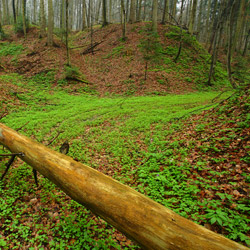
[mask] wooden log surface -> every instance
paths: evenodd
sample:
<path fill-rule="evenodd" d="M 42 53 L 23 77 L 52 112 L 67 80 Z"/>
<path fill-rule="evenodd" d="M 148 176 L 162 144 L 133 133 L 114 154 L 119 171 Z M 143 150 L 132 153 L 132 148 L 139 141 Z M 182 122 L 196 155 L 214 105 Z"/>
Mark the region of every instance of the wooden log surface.
<path fill-rule="evenodd" d="M 211 231 L 197 224 L 178 215 L 172 211 L 141 194 L 129 187 L 85 165 L 75 161 L 70 157 L 54 151 L 22 135 L 0 123 L 0 144 L 4 145 L 13 153 L 25 153 L 19 157 L 54 183 L 73 199 L 91 210 L 143 247 L 143 249 L 160 250 L 247 250 L 248 248 Z"/>

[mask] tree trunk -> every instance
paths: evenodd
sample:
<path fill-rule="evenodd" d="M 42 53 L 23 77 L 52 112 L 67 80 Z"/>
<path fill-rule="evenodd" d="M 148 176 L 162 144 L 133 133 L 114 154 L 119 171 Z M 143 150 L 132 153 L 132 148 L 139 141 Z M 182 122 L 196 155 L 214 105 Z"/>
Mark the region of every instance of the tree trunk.
<path fill-rule="evenodd" d="M 1 1 L 0 3 L 0 40 L 3 39 L 4 33 L 2 27 L 2 19 L 1 6 Z"/>
<path fill-rule="evenodd" d="M 180 26 L 180 40 L 179 45 L 178 52 L 174 60 L 175 64 L 176 63 L 181 53 L 182 49 L 183 33 L 183 29 L 181 24 Z M 181 3 L 180 18 L 179 17 L 181 23 L 183 11 L 184 5 L 184 1 L 186 0 L 182 0 Z"/>
<path fill-rule="evenodd" d="M 12 0 L 12 4 L 13 14 L 14 24 L 16 24 L 16 11 L 15 4 L 15 0 Z"/>
<path fill-rule="evenodd" d="M 33 23 L 36 24 L 36 0 L 33 0 Z"/>
<path fill-rule="evenodd" d="M 169 19 L 169 0 L 165 0 L 164 3 L 164 7 L 163 11 L 162 22 L 160 23 L 165 24 Z"/>
<path fill-rule="evenodd" d="M 48 0 L 48 46 L 53 46 L 53 34 L 54 24 L 54 20 L 53 9 L 52 0 Z"/>
<path fill-rule="evenodd" d="M 190 15 L 190 11 L 192 4 L 192 0 L 187 0 L 186 14 L 185 17 L 185 24 L 188 28 L 189 17 Z"/>
<path fill-rule="evenodd" d="M 109 0 L 109 23 L 112 23 L 112 0 Z"/>
<path fill-rule="evenodd" d="M 126 13 L 125 9 L 124 0 L 121 0 L 121 17 L 122 33 L 122 40 L 125 41 L 126 39 Z"/>
<path fill-rule="evenodd" d="M 126 20 L 129 20 L 128 13 L 129 15 L 129 6 L 130 0 L 127 0 L 126 3 Z"/>
<path fill-rule="evenodd" d="M 228 43 L 227 60 L 227 65 L 228 77 L 231 84 L 233 88 L 236 88 L 235 82 L 234 84 L 232 77 L 231 64 L 232 51 L 233 41 L 233 30 L 234 20 L 234 16 L 235 2 L 236 4 L 235 0 L 234 0 L 232 5 L 231 8 L 230 14 L 229 27 L 229 36 Z"/>
<path fill-rule="evenodd" d="M 87 26 L 86 21 L 86 4 L 85 0 L 82 0 L 82 30 L 85 30 Z"/>
<path fill-rule="evenodd" d="M 191 12 L 191 16 L 189 24 L 189 31 L 192 36 L 193 33 L 194 25 L 196 14 L 197 4 L 197 0 L 193 0 L 193 3 Z"/>
<path fill-rule="evenodd" d="M 131 0 L 130 11 L 129 23 L 135 23 L 136 19 L 135 3 L 135 0 Z"/>
<path fill-rule="evenodd" d="M 209 24 L 210 18 L 211 4 L 211 0 L 208 0 L 208 5 L 206 19 L 206 24 L 205 31 L 206 41 L 208 41 L 209 35 Z"/>
<path fill-rule="evenodd" d="M 158 11 L 158 0 L 153 0 L 153 5 L 152 14 L 153 12 L 152 19 L 152 31 L 155 33 L 157 33 L 157 27 Z"/>
<path fill-rule="evenodd" d="M 68 20 L 69 20 L 68 14 L 69 10 L 69 0 L 66 0 L 65 10 L 66 12 L 65 18 L 66 20 L 66 38 L 65 36 L 66 40 L 66 46 L 67 60 L 67 64 L 69 67 L 70 63 L 69 48 L 68 44 L 68 40 L 69 26 Z"/>
<path fill-rule="evenodd" d="M 214 36 L 214 29 L 216 29 L 216 23 L 217 23 L 216 19 L 216 15 L 218 3 L 218 0 L 216 0 L 214 1 L 214 5 L 212 17 L 210 24 L 211 22 L 209 29 L 208 35 L 208 39 L 209 39 L 209 35 L 211 35 L 210 43 L 209 50 L 208 48 L 209 53 L 211 52 Z M 211 34 L 212 32 L 212 36 Z"/>
<path fill-rule="evenodd" d="M 103 5 L 102 12 L 103 16 L 102 14 L 103 20 L 102 27 L 103 27 L 107 25 L 108 25 L 107 18 L 107 11 L 106 0 L 104 0 L 102 1 Z"/>
<path fill-rule="evenodd" d="M 6 0 L 2 0 L 2 7 L 3 13 L 2 11 L 3 19 L 3 25 L 7 24 L 7 13 L 6 4 Z"/>
<path fill-rule="evenodd" d="M 142 4 L 142 0 L 139 0 L 138 13 L 136 20 L 137 18 L 137 22 L 140 22 L 141 20 L 141 16 Z"/>
<path fill-rule="evenodd" d="M 102 1 L 100 0 L 99 1 L 97 6 L 96 17 L 95 15 L 95 20 L 98 24 L 100 12 L 101 6 Z"/>
<path fill-rule="evenodd" d="M 165 250 L 169 249 L 188 250 L 247 250 L 247 248 L 182 217 L 165 207 L 157 203 L 127 186 L 85 165 L 75 161 L 70 157 L 54 151 L 41 144 L 35 142 L 0 123 L 0 143 L 10 150 L 13 153 L 21 153 L 24 155 L 19 157 L 54 183 L 73 199 L 90 209 L 95 213 L 124 233 L 141 245 L 144 249 Z"/>
<path fill-rule="evenodd" d="M 46 25 L 45 16 L 44 4 L 44 0 L 40 0 L 40 37 L 45 37 L 46 33 L 45 29 Z"/>
<path fill-rule="evenodd" d="M 243 17 L 242 15 L 243 9 L 243 2 L 245 2 L 245 0 L 240 0 L 242 1 L 236 1 L 238 2 L 234 4 L 234 8 L 237 8 L 238 12 L 237 15 L 237 20 L 235 29 L 234 36 L 232 39 L 232 52 L 234 52 L 236 48 L 236 45 L 239 41 L 240 40 L 239 36 L 241 29 L 240 31 L 241 25 L 241 21 Z M 230 17 L 229 23 L 231 23 L 231 15 L 236 13 L 237 12 L 235 9 L 233 12 L 231 8 Z M 229 28 L 229 33 L 234 30 L 230 30 L 231 27 L 227 27 Z"/>
<path fill-rule="evenodd" d="M 198 18 L 197 25 L 198 37 L 198 41 L 201 35 L 201 31 L 202 19 L 203 3 L 201 0 L 199 3 L 199 9 Z"/>
<path fill-rule="evenodd" d="M 177 0 L 173 0 L 172 13 L 173 18 L 175 19 L 176 15 L 176 10 Z"/>
<path fill-rule="evenodd" d="M 27 34 L 26 19 L 26 0 L 22 0 L 22 14 L 23 26 L 23 30 L 25 39 L 27 38 Z"/>
<path fill-rule="evenodd" d="M 246 36 L 244 48 L 242 56 L 243 55 L 245 57 L 247 53 L 248 47 L 248 42 L 250 35 L 250 30 L 249 28 L 247 35 Z"/>

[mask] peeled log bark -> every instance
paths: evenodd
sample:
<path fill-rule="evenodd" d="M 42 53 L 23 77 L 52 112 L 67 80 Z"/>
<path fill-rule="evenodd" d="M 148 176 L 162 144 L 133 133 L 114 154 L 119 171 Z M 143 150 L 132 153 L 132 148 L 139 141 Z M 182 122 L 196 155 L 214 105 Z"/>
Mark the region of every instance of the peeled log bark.
<path fill-rule="evenodd" d="M 25 153 L 20 158 L 26 162 L 57 185 L 74 200 L 88 208 L 134 240 L 145 249 L 162 250 L 246 250 L 249 249 L 190 221 L 178 215 L 172 211 L 130 188 L 107 176 L 87 166 L 75 161 L 71 158 L 50 149 L 39 143 L 35 142 L 0 123 L 0 143 L 7 147 L 13 153 Z"/>

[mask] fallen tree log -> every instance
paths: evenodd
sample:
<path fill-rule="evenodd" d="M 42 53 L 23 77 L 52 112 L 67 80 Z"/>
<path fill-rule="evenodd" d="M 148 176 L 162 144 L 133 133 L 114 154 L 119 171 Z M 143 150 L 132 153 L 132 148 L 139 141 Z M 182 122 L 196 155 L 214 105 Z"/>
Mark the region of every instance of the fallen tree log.
<path fill-rule="evenodd" d="M 247 250 L 248 248 L 226 238 L 192 222 L 178 215 L 172 211 L 141 194 L 129 187 L 85 165 L 75 161 L 71 158 L 67 156 L 54 151 L 22 135 L 0 123 L 0 143 L 6 147 L 13 153 L 24 153 L 19 157 L 53 182 L 74 200 L 88 208 L 135 241 L 145 249 L 158 250 Z"/>

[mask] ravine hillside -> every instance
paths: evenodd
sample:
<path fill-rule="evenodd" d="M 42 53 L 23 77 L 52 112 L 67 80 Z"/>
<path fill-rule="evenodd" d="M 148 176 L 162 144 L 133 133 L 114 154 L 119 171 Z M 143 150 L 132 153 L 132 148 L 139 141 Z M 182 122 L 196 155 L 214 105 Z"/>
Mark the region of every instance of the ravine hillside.
<path fill-rule="evenodd" d="M 179 58 L 176 63 L 174 60 L 178 52 L 180 39 L 180 30 L 177 26 L 159 25 L 159 35 L 156 37 L 151 37 L 149 29 L 151 25 L 147 23 L 127 24 L 127 39 L 122 42 L 121 35 L 121 26 L 117 24 L 112 25 L 102 28 L 97 26 L 93 32 L 93 36 L 94 54 L 91 53 L 91 31 L 73 33 L 70 39 L 70 59 L 73 70 L 66 67 L 66 51 L 64 43 L 60 39 L 60 32 L 54 39 L 55 47 L 50 47 L 46 46 L 47 38 L 39 39 L 39 32 L 37 27 L 30 27 L 26 41 L 22 36 L 15 34 L 10 26 L 6 27 L 6 32 L 8 40 L 1 42 L 1 61 L 2 71 L 17 73 L 29 77 L 49 75 L 56 85 L 65 85 L 69 82 L 71 91 L 77 89 L 81 89 L 81 91 L 94 92 L 101 96 L 113 94 L 132 95 L 148 95 L 152 94 L 161 95 L 165 95 L 169 93 L 177 93 L 177 94 L 200 90 L 211 86 L 207 85 L 209 69 L 210 56 L 206 50 L 191 36 L 185 30 L 182 39 L 182 50 Z M 218 62 L 215 71 L 212 88 L 224 88 L 228 86 L 227 74 L 224 66 Z M 77 82 L 71 79 L 72 70 L 79 72 L 84 80 L 84 84 L 79 77 Z M 147 79 L 145 81 L 145 60 L 149 56 Z M 153 47 L 152 43 L 156 43 Z"/>
<path fill-rule="evenodd" d="M 90 30 L 70 33 L 70 67 L 66 65 L 66 48 L 59 31 L 54 36 L 54 47 L 48 47 L 46 38 L 39 38 L 39 29 L 35 26 L 29 27 L 26 41 L 22 34 L 14 34 L 12 26 L 4 26 L 6 40 L 0 42 L 0 122 L 58 152 L 64 140 L 69 142 L 69 156 L 131 187 L 177 213 L 215 232 L 223 235 L 246 246 L 250 247 L 250 205 L 249 201 L 250 187 L 250 116 L 249 57 L 233 60 L 234 77 L 240 87 L 232 89 L 227 78 L 225 63 L 225 53 L 220 51 L 212 86 L 207 85 L 209 64 L 211 57 L 205 48 L 186 32 L 182 38 L 182 50 L 177 62 L 174 62 L 180 41 L 180 30 L 177 26 L 158 25 L 159 36 L 151 36 L 146 22 L 127 25 L 127 40 L 121 40 L 121 26 L 116 23 L 103 28 L 96 26 L 93 33 L 94 55 L 90 51 L 91 41 Z M 75 202 L 50 181 L 38 173 L 38 187 L 36 187 L 31 167 L 18 158 L 11 167 L 4 179 L 0 181 L 0 249 L 141 249 L 138 245 L 89 210 Z M 9 157 L 0 157 L 0 176 L 4 173 Z M 148 61 L 147 79 L 145 81 L 145 61 Z M 0 154 L 5 154 L 9 152 L 6 148 L 0 147 Z"/>

